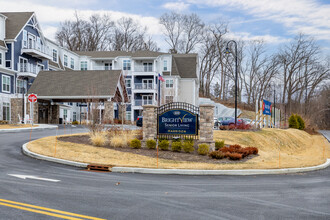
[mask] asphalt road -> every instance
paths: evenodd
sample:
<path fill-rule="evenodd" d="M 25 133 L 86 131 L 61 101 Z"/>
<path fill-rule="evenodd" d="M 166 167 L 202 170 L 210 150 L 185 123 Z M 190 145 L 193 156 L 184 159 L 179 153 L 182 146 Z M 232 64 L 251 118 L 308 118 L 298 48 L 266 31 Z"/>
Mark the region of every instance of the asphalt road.
<path fill-rule="evenodd" d="M 36 160 L 23 155 L 20 147 L 29 140 L 30 132 L 14 133 L 0 134 L 0 219 L 10 220 L 15 219 L 57 219 L 61 218 L 74 219 L 85 219 L 89 216 L 112 220 L 123 219 L 141 220 L 152 219 L 176 219 L 180 220 L 189 219 L 319 219 L 330 219 L 330 168 L 314 172 L 300 174 L 280 175 L 245 176 L 192 176 L 115 173 L 87 172 L 80 169 L 48 162 Z M 29 175 L 61 181 L 56 182 L 34 179 L 21 179 L 7 174 Z M 32 139 L 38 138 L 55 134 L 55 130 L 46 130 L 32 132 Z M 71 133 L 80 132 L 83 129 L 73 128 Z M 61 213 L 56 210 L 66 211 L 71 213 Z M 58 134 L 62 134 L 64 130 L 60 129 Z M 70 128 L 66 129 L 66 133 L 71 132 Z M 44 209 L 40 207 L 50 208 L 55 210 Z M 73 216 L 72 212 L 81 215 Z"/>

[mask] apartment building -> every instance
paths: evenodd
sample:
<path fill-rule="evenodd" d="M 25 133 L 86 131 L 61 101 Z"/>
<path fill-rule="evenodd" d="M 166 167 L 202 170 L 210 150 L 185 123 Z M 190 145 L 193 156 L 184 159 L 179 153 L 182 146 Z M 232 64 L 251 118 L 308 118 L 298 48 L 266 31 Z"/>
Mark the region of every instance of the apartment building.
<path fill-rule="evenodd" d="M 169 102 L 180 101 L 198 105 L 198 92 L 199 88 L 198 73 L 198 58 L 197 54 L 172 54 L 159 52 L 145 51 L 128 52 L 124 51 L 90 51 L 84 52 L 67 50 L 44 36 L 39 26 L 35 13 L 31 12 L 22 12 L 0 13 L 0 82 L 1 86 L 0 95 L 0 106 L 2 110 L 0 116 L 0 120 L 5 120 L 10 121 L 11 115 L 10 99 L 19 97 L 23 98 L 22 94 L 28 90 L 40 70 L 59 71 L 113 70 L 121 70 L 125 78 L 125 82 L 130 101 L 126 104 L 126 120 L 131 121 L 135 121 L 138 116 L 142 115 L 143 105 L 161 105 Z M 63 121 L 79 121 L 81 118 L 86 119 L 86 115 L 88 108 L 85 103 L 55 103 L 60 106 L 59 114 Z M 114 105 L 114 117 L 118 119 L 118 103 Z M 164 80 L 164 82 L 159 80 L 159 74 Z"/>

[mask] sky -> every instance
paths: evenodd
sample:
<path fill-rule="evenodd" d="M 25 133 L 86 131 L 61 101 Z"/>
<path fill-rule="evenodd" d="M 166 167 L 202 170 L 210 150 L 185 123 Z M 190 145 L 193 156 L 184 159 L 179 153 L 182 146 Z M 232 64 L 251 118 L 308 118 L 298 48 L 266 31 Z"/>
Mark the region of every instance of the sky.
<path fill-rule="evenodd" d="M 94 13 L 107 13 L 115 20 L 123 16 L 130 17 L 148 27 L 148 32 L 158 44 L 162 51 L 167 51 L 168 47 L 162 35 L 162 29 L 158 22 L 159 17 L 164 13 L 174 11 L 182 13 L 197 13 L 206 24 L 216 22 L 220 20 L 229 23 L 230 34 L 226 37 L 233 39 L 251 40 L 262 39 L 269 45 L 273 47 L 290 41 L 296 34 L 303 33 L 313 36 L 320 46 L 325 54 L 330 54 L 330 0 L 181 0 L 177 1 L 171 0 L 101 0 L 0 0 L 0 12 L 21 11 L 34 11 L 46 37 L 53 39 L 59 23 L 69 19 L 73 19 L 74 12 L 78 11 L 79 15 L 87 18 Z"/>

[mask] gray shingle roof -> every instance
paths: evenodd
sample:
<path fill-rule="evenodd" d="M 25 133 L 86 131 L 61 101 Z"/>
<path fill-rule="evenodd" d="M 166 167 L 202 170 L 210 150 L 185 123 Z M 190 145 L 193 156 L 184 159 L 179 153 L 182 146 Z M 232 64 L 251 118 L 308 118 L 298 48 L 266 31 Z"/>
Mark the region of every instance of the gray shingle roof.
<path fill-rule="evenodd" d="M 117 84 L 121 74 L 121 70 L 89 70 L 85 71 L 41 71 L 36 78 L 28 92 L 36 94 L 39 96 L 73 97 L 82 96 L 88 97 L 89 96 L 106 96 L 111 97 L 115 95 Z"/>
<path fill-rule="evenodd" d="M 197 69 L 197 54 L 173 54 L 172 57 L 172 64 L 171 75 L 178 75 L 182 78 L 197 78 L 196 67 Z"/>
<path fill-rule="evenodd" d="M 3 12 L 5 13 L 0 12 L 2 14 L 6 16 L 7 17 L 6 22 L 6 34 L 5 39 L 15 39 L 18 34 L 27 22 L 34 12 Z"/>
<path fill-rule="evenodd" d="M 96 58 L 114 58 L 120 56 L 139 57 L 157 57 L 166 53 L 150 51 L 138 51 L 134 52 L 118 51 L 73 51 L 76 53 L 80 55 L 91 56 L 89 57 Z"/>
<path fill-rule="evenodd" d="M 0 41 L 0 46 L 1 46 L 5 48 L 7 48 L 5 42 L 1 40 Z"/>

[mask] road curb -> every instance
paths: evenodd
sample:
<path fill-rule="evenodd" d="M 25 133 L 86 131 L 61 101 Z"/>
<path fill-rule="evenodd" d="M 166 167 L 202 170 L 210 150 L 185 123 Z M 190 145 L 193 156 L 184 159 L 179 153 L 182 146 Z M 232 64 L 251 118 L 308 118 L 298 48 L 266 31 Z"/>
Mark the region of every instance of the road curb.
<path fill-rule="evenodd" d="M 24 131 L 31 131 L 31 128 L 27 127 L 29 128 L 25 128 L 9 129 L 0 129 L 0 134 L 3 133 L 14 133 Z M 59 126 L 55 125 L 41 125 L 43 126 L 36 127 L 32 127 L 32 130 L 42 130 L 51 129 L 55 129 Z"/>
<path fill-rule="evenodd" d="M 326 168 L 330 165 L 330 159 L 327 159 L 327 161 L 320 165 L 310 167 L 296 168 L 272 169 L 258 169 L 236 170 L 200 170 L 178 169 L 158 169 L 142 168 L 120 167 L 112 167 L 111 170 L 112 172 L 121 173 L 133 173 L 156 174 L 163 174 L 186 175 L 258 175 L 281 174 L 285 174 L 305 172 L 314 171 Z M 38 159 L 72 166 L 86 168 L 88 164 L 86 163 L 75 162 L 42 155 L 32 152 L 27 149 L 27 142 L 22 147 L 22 152 L 26 155 Z"/>
<path fill-rule="evenodd" d="M 27 144 L 29 143 L 25 143 L 24 145 L 23 143 L 22 150 L 23 154 L 25 154 L 25 155 L 36 159 L 48 161 L 62 164 L 72 166 L 86 168 L 88 164 L 87 163 L 83 163 L 66 160 L 52 157 L 47 156 L 38 154 L 30 151 L 29 149 L 28 151 Z"/>
<path fill-rule="evenodd" d="M 190 175 L 260 175 L 279 174 L 283 174 L 298 173 L 303 172 L 314 171 L 326 168 L 326 167 L 330 166 L 330 159 L 327 159 L 327 161 L 320 165 L 310 167 L 298 168 L 273 169 L 258 169 L 236 170 L 200 170 L 178 169 L 154 169 L 140 168 L 118 167 L 113 167 L 112 172 L 138 173 L 153 174 L 167 174 Z"/>

